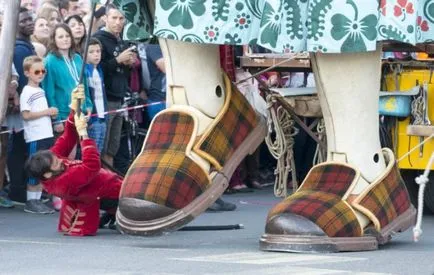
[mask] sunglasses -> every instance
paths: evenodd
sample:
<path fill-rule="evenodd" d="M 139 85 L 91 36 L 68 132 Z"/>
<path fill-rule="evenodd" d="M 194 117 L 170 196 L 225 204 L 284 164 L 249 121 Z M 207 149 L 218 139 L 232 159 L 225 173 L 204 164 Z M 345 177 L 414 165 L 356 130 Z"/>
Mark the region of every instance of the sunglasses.
<path fill-rule="evenodd" d="M 44 69 L 40 70 L 35 70 L 33 73 L 36 75 L 45 74 L 46 72 L 46 70 Z"/>

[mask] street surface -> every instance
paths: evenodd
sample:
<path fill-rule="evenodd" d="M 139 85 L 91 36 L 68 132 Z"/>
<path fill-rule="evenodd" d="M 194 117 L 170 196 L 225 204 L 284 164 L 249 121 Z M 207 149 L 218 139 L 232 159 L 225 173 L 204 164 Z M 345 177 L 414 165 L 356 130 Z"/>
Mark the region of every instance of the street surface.
<path fill-rule="evenodd" d="M 324 254 L 301 254 L 262 252 L 258 249 L 258 240 L 264 229 L 266 215 L 271 206 L 280 200 L 273 196 L 271 186 L 253 193 L 227 195 L 223 199 L 236 203 L 238 208 L 235 212 L 204 213 L 189 225 L 220 225 L 241 223 L 246 227 L 240 230 L 222 231 L 204 231 L 200 232 L 180 231 L 161 237 L 147 238 L 121 235 L 110 229 L 100 230 L 98 236 L 79 238 L 63 236 L 56 232 L 58 214 L 41 216 L 22 212 L 22 206 L 11 210 L 0 208 L 0 274 L 151 274 L 168 275 L 191 274 L 227 275 L 238 274 L 245 275 L 258 274 L 265 275 L 298 274 L 314 275 L 327 274 L 356 274 L 360 275 L 379 274 L 434 274 L 434 216 L 424 216 L 422 241 L 413 244 L 411 230 L 394 237 L 394 241 L 376 251 L 356 253 Z"/>

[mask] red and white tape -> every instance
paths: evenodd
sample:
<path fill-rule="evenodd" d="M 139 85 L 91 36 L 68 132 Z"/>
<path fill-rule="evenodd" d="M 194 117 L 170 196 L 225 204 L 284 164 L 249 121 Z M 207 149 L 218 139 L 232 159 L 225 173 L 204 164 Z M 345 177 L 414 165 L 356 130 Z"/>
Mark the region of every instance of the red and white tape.
<path fill-rule="evenodd" d="M 165 103 L 165 101 L 160 101 L 158 102 L 148 103 L 134 106 L 118 109 L 105 112 L 104 111 L 104 115 L 118 113 L 132 110 L 136 109 L 140 109 L 148 106 L 159 105 L 157 104 Z M 0 132 L 0 136 L 2 134 L 17 132 L 24 130 L 24 128 L 22 128 L 17 130 L 15 129 L 11 129 L 3 131 Z M 56 121 L 56 123 L 54 124 L 66 122 L 66 120 L 62 120 L 60 121 Z M 85 117 L 93 117 L 98 116 L 98 114 L 94 114 Z"/>

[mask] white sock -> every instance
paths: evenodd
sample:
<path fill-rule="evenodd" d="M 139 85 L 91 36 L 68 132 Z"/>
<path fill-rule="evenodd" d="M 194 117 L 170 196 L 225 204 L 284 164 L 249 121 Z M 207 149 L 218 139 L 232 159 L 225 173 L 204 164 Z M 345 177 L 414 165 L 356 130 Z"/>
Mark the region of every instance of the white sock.
<path fill-rule="evenodd" d="M 40 200 L 42 195 L 42 191 L 39 191 L 34 193 L 38 194 L 37 195 L 35 199 Z"/>
<path fill-rule="evenodd" d="M 38 199 L 37 198 L 37 193 L 39 192 L 27 191 L 27 201 L 32 200 Z"/>

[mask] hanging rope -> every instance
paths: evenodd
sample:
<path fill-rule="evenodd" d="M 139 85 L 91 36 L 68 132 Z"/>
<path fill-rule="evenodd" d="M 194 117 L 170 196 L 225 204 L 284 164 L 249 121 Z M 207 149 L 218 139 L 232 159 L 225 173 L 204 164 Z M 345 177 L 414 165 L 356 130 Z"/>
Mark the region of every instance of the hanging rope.
<path fill-rule="evenodd" d="M 418 242 L 423 232 L 421 228 L 422 224 L 422 220 L 424 203 L 424 193 L 426 185 L 429 181 L 429 174 L 434 161 L 434 153 L 432 153 L 427 166 L 423 174 L 419 176 L 415 179 L 415 182 L 421 186 L 419 186 L 418 199 L 417 221 L 415 226 L 413 229 L 413 238 L 415 242 Z"/>
<path fill-rule="evenodd" d="M 418 198 L 417 221 L 415 226 L 413 229 L 413 238 L 415 242 L 418 242 L 423 232 L 421 228 L 422 224 L 422 220 L 424 204 L 424 194 L 426 185 L 429 181 L 428 177 L 432 166 L 434 161 L 434 154 L 433 152 L 425 169 L 424 173 L 416 178 L 414 182 L 419 185 Z M 421 88 L 421 91 L 416 99 L 412 103 L 412 110 L 411 112 L 414 120 L 412 125 L 432 125 L 428 117 L 428 87 L 426 81 Z M 423 152 L 423 144 L 434 136 L 432 135 L 424 140 L 422 136 L 420 142 L 417 147 L 419 147 L 421 152 Z M 413 150 L 412 148 L 406 155 L 411 153 Z M 397 160 L 400 161 L 404 156 Z"/>
<path fill-rule="evenodd" d="M 315 153 L 313 159 L 313 166 L 314 166 L 325 161 L 326 159 L 326 151 L 320 147 L 320 146 L 317 142 Z M 316 127 L 317 128 L 317 132 L 318 138 L 322 141 L 325 139 L 326 135 L 326 133 L 325 122 L 323 118 L 321 118 L 318 123 Z"/>
<path fill-rule="evenodd" d="M 297 183 L 295 165 L 293 153 L 294 137 L 298 133 L 298 129 L 294 126 L 294 122 L 291 117 L 291 116 L 287 110 L 281 106 L 275 107 L 277 101 L 274 94 L 268 94 L 266 98 L 267 104 L 268 119 L 267 120 L 268 128 L 268 133 L 265 140 L 271 154 L 277 161 L 277 165 L 274 173 L 275 175 L 275 180 L 274 193 L 276 197 L 287 197 L 287 191 L 288 177 L 290 170 L 292 173 L 293 187 L 298 188 Z M 275 135 L 273 140 L 273 134 Z"/>

